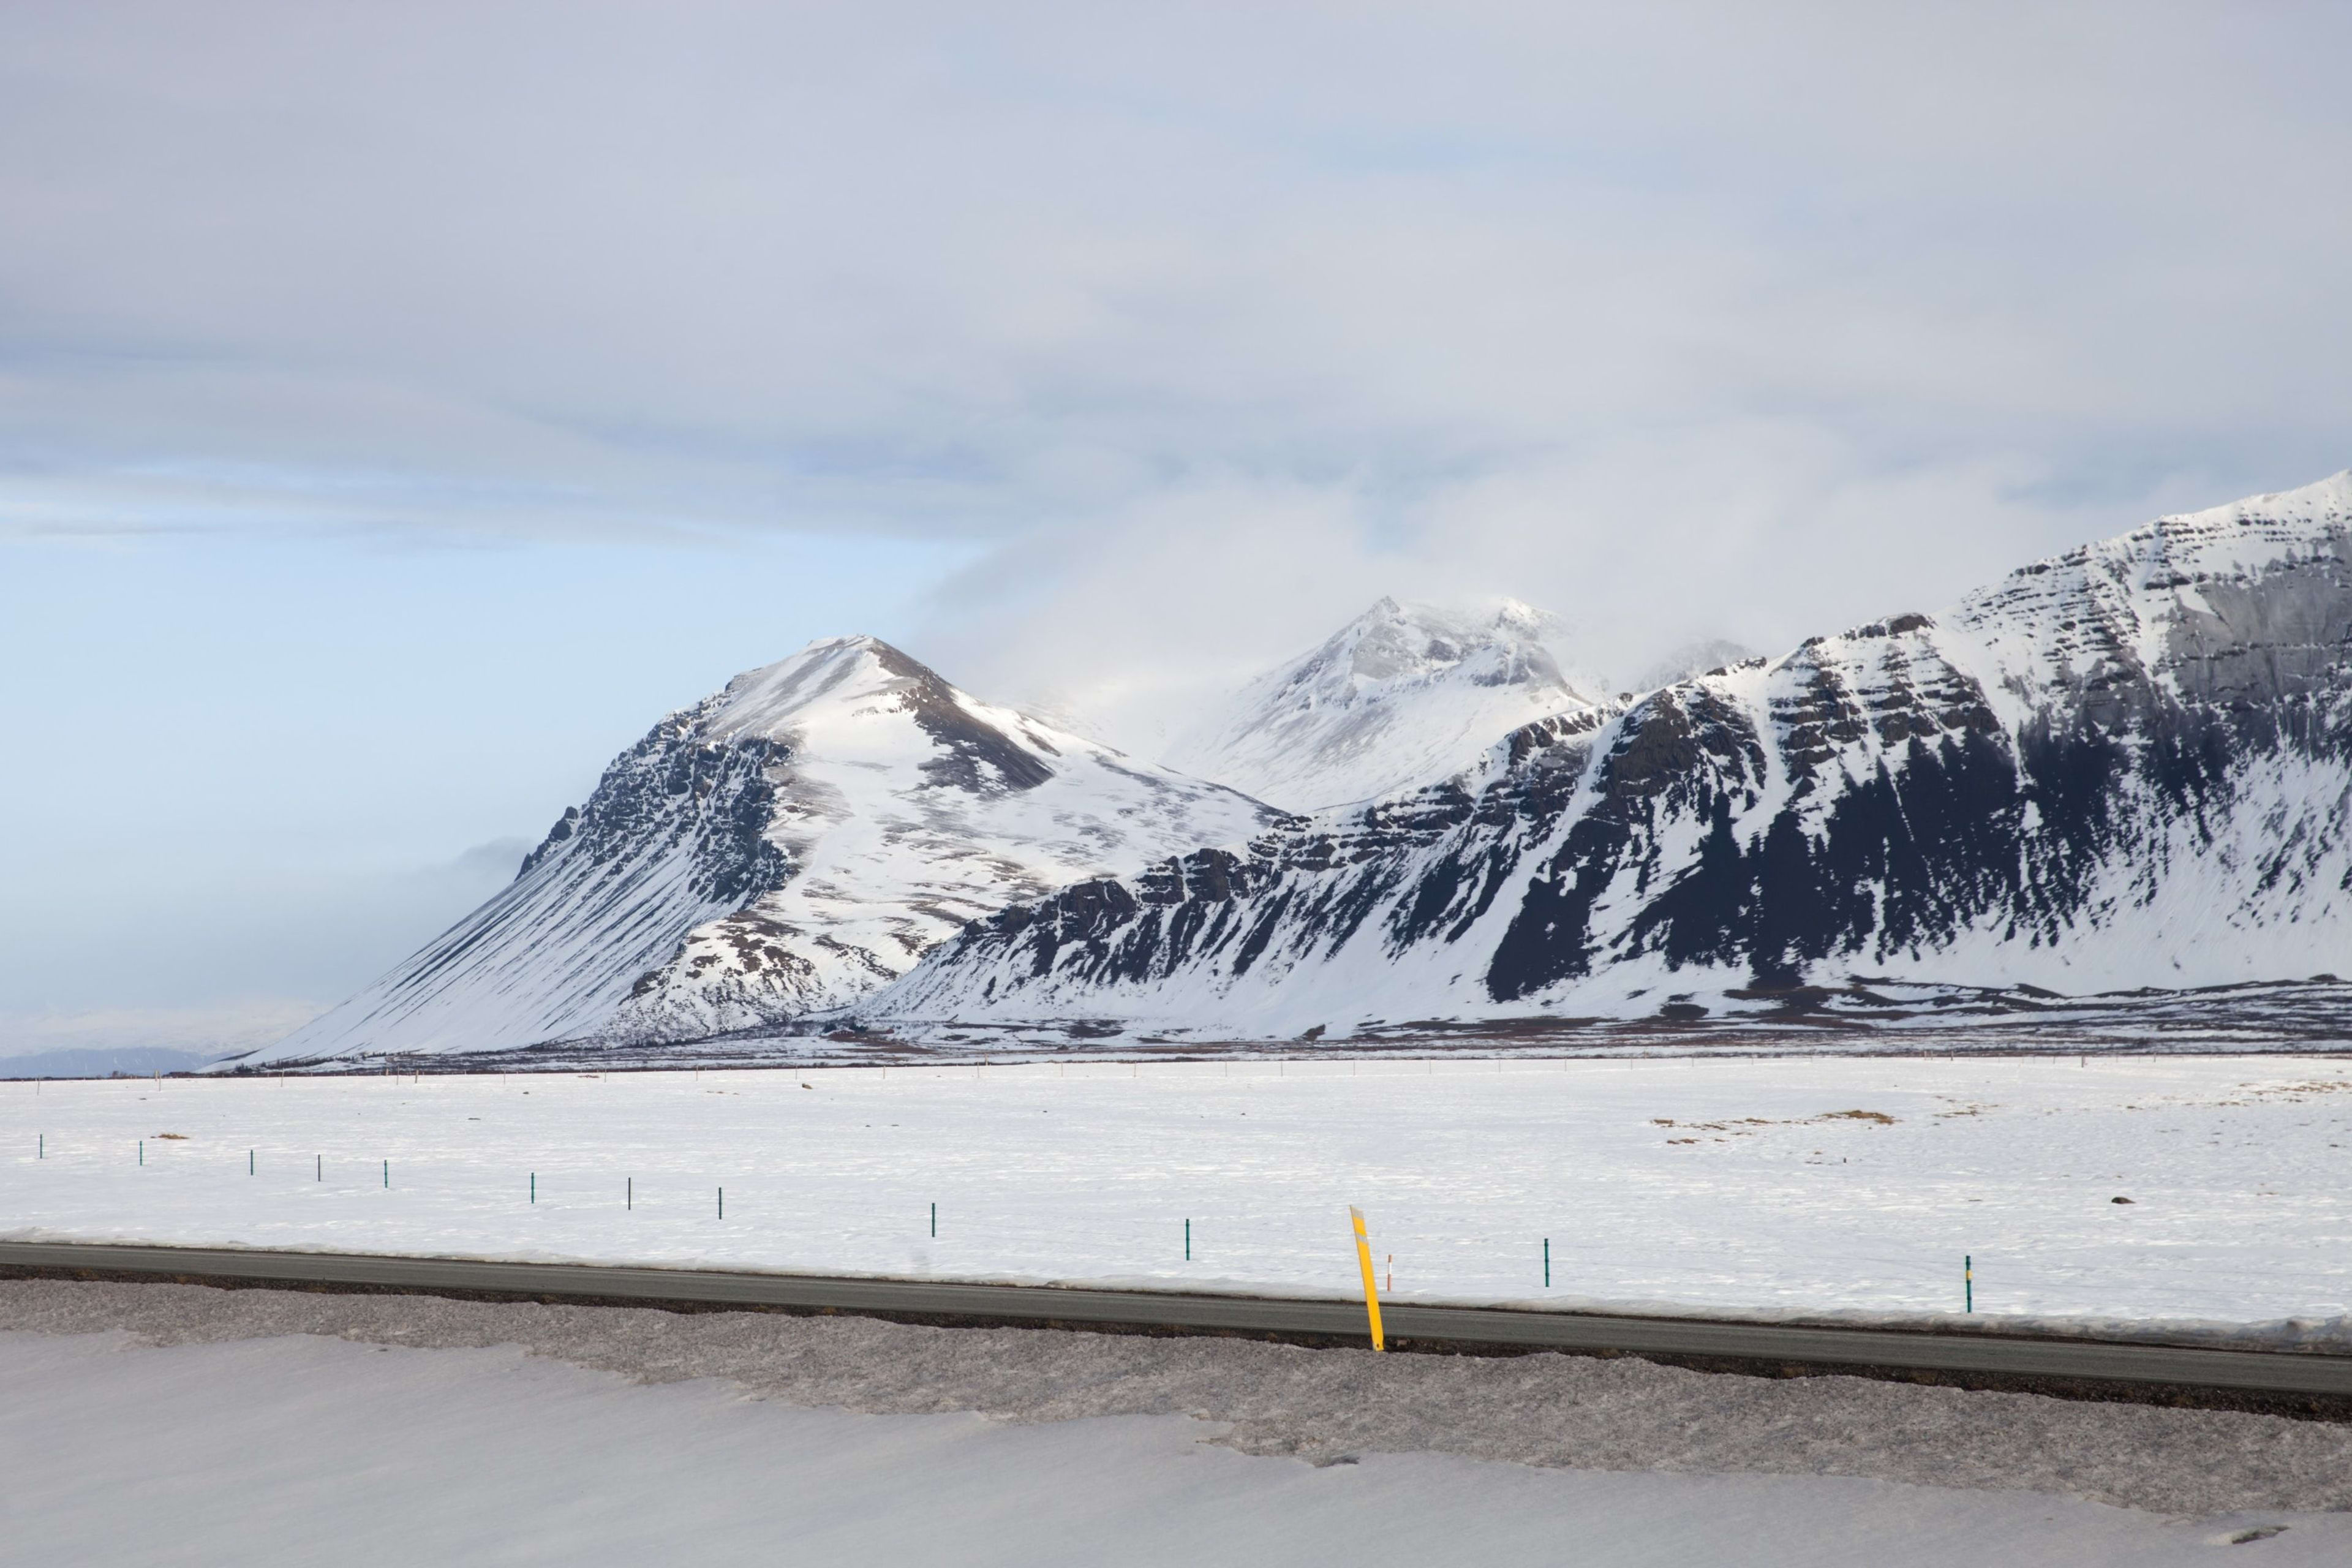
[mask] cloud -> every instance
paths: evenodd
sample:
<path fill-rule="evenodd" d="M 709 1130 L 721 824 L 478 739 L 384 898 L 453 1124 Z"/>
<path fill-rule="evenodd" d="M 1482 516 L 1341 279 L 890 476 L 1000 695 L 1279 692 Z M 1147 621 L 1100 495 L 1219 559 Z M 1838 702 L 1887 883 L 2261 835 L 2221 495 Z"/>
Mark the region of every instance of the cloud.
<path fill-rule="evenodd" d="M 71 1053 L 116 1053 L 143 1049 L 184 1055 L 199 1059 L 273 1043 L 319 1014 L 317 1004 L 291 999 L 260 997 L 211 1005 L 175 1006 L 112 1006 L 0 1013 L 0 1060 L 58 1055 L 62 1062 Z M 171 1071 L 175 1064 L 158 1061 L 150 1066 Z"/>
<path fill-rule="evenodd" d="M 514 879 L 523 860 L 536 846 L 537 840 L 519 837 L 505 837 L 473 846 L 463 851 L 451 869 L 466 883 L 477 886 L 483 882 L 500 883 Z"/>
<path fill-rule="evenodd" d="M 0 522 L 57 532 L 268 526 L 532 542 L 784 528 L 973 541 L 986 556 L 935 600 L 916 647 L 980 690 L 1095 709 L 1111 731 L 1149 739 L 1215 682 L 1311 643 L 1374 597 L 1512 594 L 1559 611 L 1620 666 L 1706 635 L 1765 646 L 1955 594 L 2015 563 L 2166 510 L 2301 482 L 2345 465 L 2352 321 L 2338 275 L 2352 241 L 2352 114 L 2336 78 L 2352 16 L 2328 5 L 1527 5 L 958 6 L 24 5 L 0 18 L 0 199 L 15 221 L 0 263 Z"/>
<path fill-rule="evenodd" d="M 180 1049 L 238 1049 L 273 1040 L 362 985 L 512 880 L 533 840 L 503 838 L 476 845 L 448 861 L 425 865 L 352 864 L 352 857 L 307 858 L 223 833 L 219 843 L 144 855 L 132 875 L 106 860 L 92 861 L 80 875 L 25 868 L 26 901 L 0 913 L 0 935 L 16 962 L 0 979 L 0 1055 L 71 1047 L 155 1047 Z M 347 829 L 356 839 L 374 831 L 368 823 L 352 823 Z"/>

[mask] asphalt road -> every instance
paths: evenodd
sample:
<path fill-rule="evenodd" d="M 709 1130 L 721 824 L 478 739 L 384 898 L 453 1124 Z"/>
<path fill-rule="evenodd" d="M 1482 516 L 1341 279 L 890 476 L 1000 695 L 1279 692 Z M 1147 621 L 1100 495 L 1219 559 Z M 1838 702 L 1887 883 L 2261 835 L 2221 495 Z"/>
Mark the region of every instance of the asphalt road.
<path fill-rule="evenodd" d="M 723 1271 L 217 1248 L 0 1242 L 0 1275 L 73 1276 L 575 1300 L 710 1309 L 734 1307 L 888 1316 L 920 1321 L 1230 1333 L 1360 1344 L 1367 1333 L 1360 1303 L 1281 1298 L 856 1279 Z M 1622 1353 L 1733 1369 L 1843 1369 L 1993 1379 L 2014 1387 L 2108 1385 L 2121 1398 L 2155 1387 L 2315 1398 L 2336 1409 L 2352 1401 L 2352 1357 L 2010 1336 L 1969 1331 L 1932 1332 L 1383 1303 L 1391 1344 L 1414 1349 Z"/>

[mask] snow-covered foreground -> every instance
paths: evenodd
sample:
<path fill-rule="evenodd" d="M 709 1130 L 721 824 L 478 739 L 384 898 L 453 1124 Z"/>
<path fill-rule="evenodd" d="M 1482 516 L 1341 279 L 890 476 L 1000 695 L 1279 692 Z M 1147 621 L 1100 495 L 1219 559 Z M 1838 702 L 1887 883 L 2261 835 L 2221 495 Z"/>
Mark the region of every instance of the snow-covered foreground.
<path fill-rule="evenodd" d="M 2241 1323 L 2343 1318 L 2352 1301 L 2352 1062 L 2271 1057 L 2228 1058 L 1822 1059 L 1094 1065 L 616 1075 L 132 1081 L 0 1085 L 0 1233 L 20 1238 L 135 1240 L 1329 1293 L 1354 1289 L 1345 1207 L 1362 1205 L 1399 1297 L 1795 1312 L 1958 1310 L 1963 1256 L 1973 1256 L 1979 1313 Z M 2344 1337 L 2342 1323 L 2296 1331 L 2314 1344 Z"/>
<path fill-rule="evenodd" d="M 2273 1513 L 2189 1521 L 2027 1492 L 1964 1491 L 1823 1476 L 1685 1475 L 1539 1469 L 1434 1454 L 1371 1454 L 1346 1466 L 1247 1457 L 1201 1440 L 1215 1428 L 1179 1416 L 1130 1416 L 1006 1426 L 972 1415 L 867 1415 L 752 1400 L 711 1380 L 649 1387 L 507 1350 L 404 1350 L 302 1337 L 131 1350 L 111 1336 L 0 1335 L 0 1369 L 14 1418 L 0 1426 L 0 1524 L 11 1560 L 29 1563 L 1384 1563 L 1882 1564 L 1895 1550 L 1915 1564 L 2193 1563 L 2256 1531 L 2264 1563 L 2335 1563 L 2352 1552 L 2352 1516 Z"/>

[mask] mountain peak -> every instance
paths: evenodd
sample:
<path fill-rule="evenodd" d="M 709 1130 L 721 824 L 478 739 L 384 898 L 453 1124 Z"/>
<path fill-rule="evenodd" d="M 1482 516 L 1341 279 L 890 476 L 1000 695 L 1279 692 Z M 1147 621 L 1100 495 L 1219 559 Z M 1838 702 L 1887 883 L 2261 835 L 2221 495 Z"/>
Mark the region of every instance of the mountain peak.
<path fill-rule="evenodd" d="M 1538 637 L 1559 628 L 1553 618 L 1517 601 L 1505 599 L 1466 609 L 1382 597 L 1320 645 L 1251 682 L 1229 705 L 1172 748 L 1170 763 L 1294 810 L 1309 810 L 1397 793 L 1444 778 L 1472 764 L 1494 742 L 1527 722 L 1591 706 L 1570 682 Z"/>
<path fill-rule="evenodd" d="M 1467 610 L 1384 596 L 1318 647 L 1262 679 L 1281 684 L 1323 679 L 1340 673 L 1364 683 L 1427 679 L 1481 658 L 1499 655 L 1510 679 L 1567 684 L 1540 638 L 1559 629 L 1558 619 L 1511 598 Z"/>
<path fill-rule="evenodd" d="M 706 707 L 699 721 L 707 733 L 717 735 L 763 735 L 779 739 L 814 708 L 913 689 L 949 694 L 955 689 L 928 668 L 880 638 L 860 634 L 814 640 L 787 658 L 737 674 Z"/>
<path fill-rule="evenodd" d="M 1164 855 L 1251 837 L 1275 813 L 1236 792 L 1144 764 L 965 693 L 887 641 L 856 635 L 816 640 L 786 659 L 742 673 L 704 701 L 669 715 L 609 766 L 588 802 L 568 810 L 502 892 L 365 991 L 269 1049 L 272 1059 L 308 1059 L 353 1052 L 512 1049 L 556 1039 L 672 1039 L 756 1026 L 865 996 L 972 919 L 1076 881 L 1136 870 Z"/>

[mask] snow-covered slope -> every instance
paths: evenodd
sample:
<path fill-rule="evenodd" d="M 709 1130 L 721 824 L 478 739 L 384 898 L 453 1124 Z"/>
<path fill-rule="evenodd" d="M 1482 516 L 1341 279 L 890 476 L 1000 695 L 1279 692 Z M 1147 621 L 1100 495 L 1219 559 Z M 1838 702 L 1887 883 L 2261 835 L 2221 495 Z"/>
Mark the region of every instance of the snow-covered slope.
<path fill-rule="evenodd" d="M 1571 685 L 1543 644 L 1547 618 L 1514 600 L 1478 613 L 1383 600 L 1316 648 L 1259 678 L 1169 751 L 1168 763 L 1191 774 L 1217 780 L 1288 810 L 1306 811 L 1389 795 L 1443 779 L 1473 762 L 1503 735 L 1538 720 L 1590 708 L 1590 697 Z"/>
<path fill-rule="evenodd" d="M 969 697 L 897 649 L 868 637 L 816 642 L 791 659 L 738 677 L 719 694 L 667 718 L 609 767 L 586 805 L 569 810 L 505 890 L 367 990 L 246 1064 L 358 1053 L 510 1048 L 561 1038 L 677 1039 L 764 1023 L 851 1001 L 894 978 L 966 921 L 1080 879 L 1129 871 L 1175 850 L 1244 838 L 1276 814 L 1243 795 L 1154 767 Z"/>
<path fill-rule="evenodd" d="M 1365 1020 L 1556 1013 L 1621 1015 L 1773 997 L 1794 1007 L 1860 974 L 2089 990 L 2299 977 L 2352 965 L 2352 474 L 2179 518 L 2026 567 L 1937 617 L 1907 614 L 1663 689 L 1622 710 L 1589 710 L 1521 729 L 1459 779 L 1266 833 L 1241 853 L 1202 849 L 1125 880 L 1084 884 L 978 924 L 875 1002 L 875 1018 L 1116 1016 L 1265 1034 Z"/>

